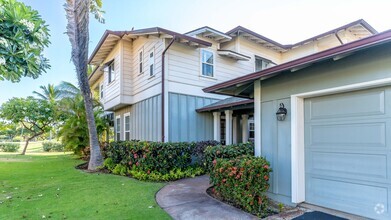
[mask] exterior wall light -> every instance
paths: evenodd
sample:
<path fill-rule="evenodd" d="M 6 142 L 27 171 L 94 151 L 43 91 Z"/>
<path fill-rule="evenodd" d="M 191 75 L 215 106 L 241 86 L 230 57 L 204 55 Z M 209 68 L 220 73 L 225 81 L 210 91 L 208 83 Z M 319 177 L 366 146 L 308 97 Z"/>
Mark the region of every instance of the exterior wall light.
<path fill-rule="evenodd" d="M 285 108 L 283 103 L 280 103 L 280 107 L 276 113 L 277 120 L 280 121 L 284 121 L 286 117 L 287 111 L 287 109 Z"/>

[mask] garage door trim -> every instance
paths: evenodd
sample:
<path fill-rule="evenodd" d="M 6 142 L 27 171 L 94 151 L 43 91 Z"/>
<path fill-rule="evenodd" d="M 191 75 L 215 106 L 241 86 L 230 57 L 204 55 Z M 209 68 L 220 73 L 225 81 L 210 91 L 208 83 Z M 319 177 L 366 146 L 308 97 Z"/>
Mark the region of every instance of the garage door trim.
<path fill-rule="evenodd" d="M 383 79 L 353 84 L 337 87 L 314 91 L 299 94 L 291 95 L 291 142 L 292 146 L 291 153 L 291 161 L 292 203 L 298 203 L 305 202 L 305 175 L 304 152 L 305 152 L 304 145 L 304 99 L 309 98 L 320 96 L 335 94 L 379 87 L 391 85 L 391 77 Z"/>

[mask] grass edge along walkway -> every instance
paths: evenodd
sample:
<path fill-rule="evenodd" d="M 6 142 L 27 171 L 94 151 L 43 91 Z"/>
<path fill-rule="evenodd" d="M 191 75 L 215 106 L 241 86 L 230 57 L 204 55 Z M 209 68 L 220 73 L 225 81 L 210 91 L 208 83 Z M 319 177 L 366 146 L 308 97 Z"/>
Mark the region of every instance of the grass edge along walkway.
<path fill-rule="evenodd" d="M 0 155 L 0 219 L 119 219 L 170 219 L 169 215 L 158 206 L 155 200 L 155 194 L 165 183 L 158 183 L 143 182 L 129 178 L 108 174 L 94 173 L 87 173 L 73 168 L 83 162 L 70 155 L 42 155 L 38 156 L 4 155 Z"/>

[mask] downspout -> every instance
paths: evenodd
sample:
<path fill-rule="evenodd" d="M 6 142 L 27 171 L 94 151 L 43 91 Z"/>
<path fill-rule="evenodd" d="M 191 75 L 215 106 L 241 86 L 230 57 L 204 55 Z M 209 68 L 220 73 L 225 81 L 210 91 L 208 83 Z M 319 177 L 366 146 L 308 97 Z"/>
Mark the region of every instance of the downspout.
<path fill-rule="evenodd" d="M 162 135 L 162 140 L 160 141 L 164 142 L 165 140 L 165 54 L 170 47 L 174 42 L 176 40 L 176 36 L 174 35 L 172 39 L 162 53 L 162 90 L 161 88 L 162 92 L 161 111 L 161 115 L 162 119 L 161 130 L 162 132 L 161 137 Z"/>

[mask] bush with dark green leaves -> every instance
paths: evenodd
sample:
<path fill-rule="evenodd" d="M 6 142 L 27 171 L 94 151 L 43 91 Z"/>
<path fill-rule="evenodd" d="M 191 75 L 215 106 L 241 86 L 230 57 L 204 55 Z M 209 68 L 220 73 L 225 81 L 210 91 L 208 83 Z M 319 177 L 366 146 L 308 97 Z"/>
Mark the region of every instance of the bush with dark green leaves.
<path fill-rule="evenodd" d="M 253 156 L 254 154 L 254 145 L 251 141 L 247 143 L 242 143 L 234 145 L 224 145 L 210 146 L 206 147 L 205 151 L 204 152 L 204 161 L 203 165 L 204 165 L 206 170 L 209 172 L 212 170 L 213 166 L 213 161 L 218 158 L 232 159 L 241 156 L 246 155 Z"/>
<path fill-rule="evenodd" d="M 260 217 L 264 217 L 268 215 L 268 199 L 265 193 L 269 187 L 269 177 L 272 170 L 269 163 L 265 158 L 250 156 L 244 156 L 233 159 L 215 159 L 213 167 L 210 176 L 211 183 L 213 184 L 213 191 L 215 195 L 225 200 L 238 206 L 247 211 Z"/>
<path fill-rule="evenodd" d="M 63 152 L 64 150 L 64 144 L 55 142 L 51 142 L 47 141 L 49 142 L 43 142 L 42 145 L 43 151 L 48 152 Z"/>
<path fill-rule="evenodd" d="M 204 158 L 201 149 L 206 148 L 206 145 L 213 144 L 217 144 L 217 142 L 210 141 L 198 142 L 193 142 L 189 143 L 185 142 L 171 143 L 154 142 L 138 141 L 122 141 L 118 142 L 112 142 L 104 148 L 104 154 L 106 158 L 104 166 L 114 173 L 122 175 L 126 173 L 138 179 L 156 181 L 163 181 L 203 174 L 204 170 L 201 166 L 203 160 L 198 158 Z"/>
<path fill-rule="evenodd" d="M 11 143 L 0 143 L 0 151 L 7 152 L 17 152 L 20 146 L 19 144 Z"/>

